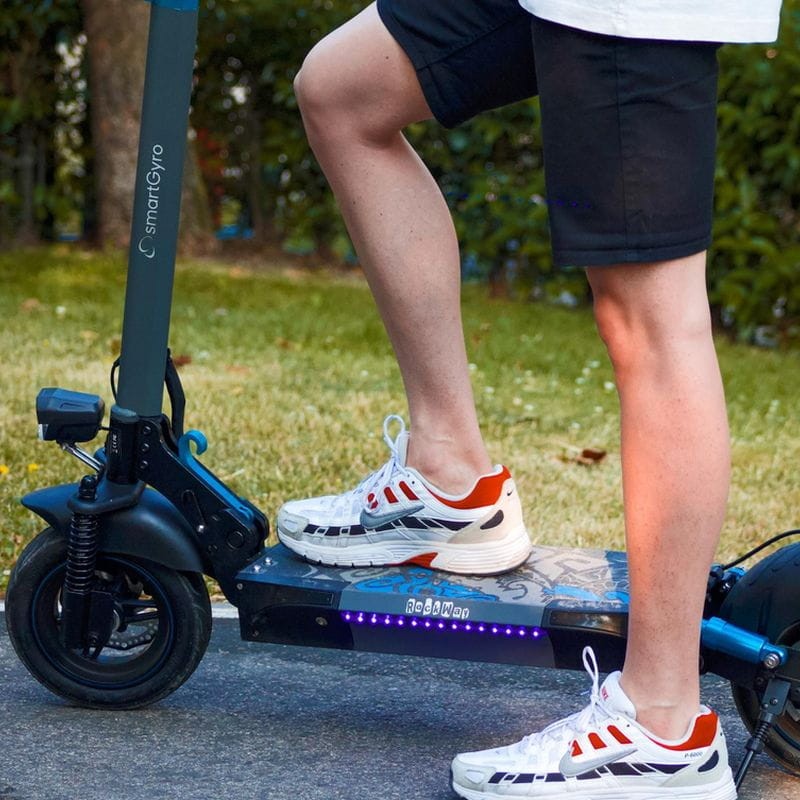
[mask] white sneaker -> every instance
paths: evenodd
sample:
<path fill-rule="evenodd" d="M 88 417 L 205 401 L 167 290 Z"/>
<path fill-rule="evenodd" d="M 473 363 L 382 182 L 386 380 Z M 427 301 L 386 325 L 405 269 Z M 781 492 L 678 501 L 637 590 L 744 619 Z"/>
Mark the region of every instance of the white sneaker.
<path fill-rule="evenodd" d="M 404 464 L 409 436 L 402 418 L 392 414 L 384 420 L 384 438 L 392 455 L 383 467 L 363 480 L 356 488 L 342 494 L 290 501 L 279 510 L 276 526 L 279 539 L 283 544 L 310 561 L 333 566 L 366 566 L 412 564 L 463 574 L 492 574 L 506 571 L 524 563 L 531 551 L 531 543 L 523 522 L 521 507 L 515 485 L 507 468 L 499 466 L 490 474 L 479 478 L 470 491 L 460 496 L 449 495 L 430 485 L 420 473 Z M 389 429 L 393 422 L 401 426 L 398 435 L 392 440 Z"/>
<path fill-rule="evenodd" d="M 726 745 L 717 714 L 703 706 L 682 739 L 671 741 L 658 739 L 636 722 L 635 708 L 619 685 L 620 672 L 610 674 L 600 688 L 595 654 L 588 646 L 583 653 L 584 665 L 594 681 L 590 705 L 583 711 L 559 721 L 513 745 L 485 751 L 459 754 L 452 763 L 452 787 L 458 795 L 469 800 L 483 800 L 487 798 L 568 798 L 572 800 L 713 800 L 735 800 L 737 794 L 728 762 Z"/>

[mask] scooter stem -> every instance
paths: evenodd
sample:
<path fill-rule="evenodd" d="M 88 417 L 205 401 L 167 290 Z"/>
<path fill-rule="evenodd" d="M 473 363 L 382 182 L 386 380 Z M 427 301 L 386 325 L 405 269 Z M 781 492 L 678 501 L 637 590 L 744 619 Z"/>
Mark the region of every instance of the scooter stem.
<path fill-rule="evenodd" d="M 197 34 L 198 0 L 149 0 L 152 4 L 149 30 L 133 213 L 122 336 L 117 408 L 144 417 L 158 417 L 161 413 L 180 210 L 182 177 L 186 146 L 193 66 Z"/>

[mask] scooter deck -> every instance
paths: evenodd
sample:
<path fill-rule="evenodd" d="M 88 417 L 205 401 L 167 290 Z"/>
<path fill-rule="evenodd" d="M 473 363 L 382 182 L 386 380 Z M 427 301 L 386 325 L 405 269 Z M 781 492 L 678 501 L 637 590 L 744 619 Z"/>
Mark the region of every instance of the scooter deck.
<path fill-rule="evenodd" d="M 270 548 L 237 575 L 236 586 L 242 638 L 249 640 L 553 667 L 580 668 L 582 647 L 591 643 L 607 670 L 622 665 L 629 596 L 627 561 L 623 552 L 536 546 L 527 562 L 514 571 L 491 577 L 457 576 L 415 566 L 338 568 L 309 564 L 280 544 Z"/>

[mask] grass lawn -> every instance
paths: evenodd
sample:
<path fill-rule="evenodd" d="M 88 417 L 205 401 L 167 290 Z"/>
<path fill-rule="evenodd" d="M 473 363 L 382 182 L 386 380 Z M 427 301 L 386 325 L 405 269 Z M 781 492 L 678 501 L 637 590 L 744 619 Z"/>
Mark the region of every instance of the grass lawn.
<path fill-rule="evenodd" d="M 187 425 L 206 431 L 210 445 L 203 462 L 273 517 L 283 499 L 346 489 L 386 459 L 380 428 L 385 413 L 405 411 L 400 377 L 366 285 L 358 278 L 279 267 L 256 271 L 228 264 L 182 263 L 177 276 L 171 345 L 175 354 L 190 358 L 180 371 L 187 393 Z M 483 288 L 465 287 L 463 308 L 474 386 L 484 432 L 493 457 L 510 465 L 521 491 L 528 527 L 536 543 L 623 548 L 617 397 L 610 365 L 588 309 L 578 311 L 486 298 Z M 18 498 L 32 489 L 80 478 L 84 468 L 52 444 L 37 441 L 34 402 L 39 387 L 55 385 L 99 394 L 111 405 L 107 371 L 118 350 L 125 271 L 123 257 L 92 254 L 65 246 L 0 255 L 2 334 L 0 349 L 0 595 L 17 554 L 44 524 L 18 504 Z M 730 558 L 775 533 L 800 524 L 800 483 L 794 467 L 800 460 L 800 354 L 758 350 L 717 340 L 730 413 L 734 466 L 730 502 L 718 557 Z M 584 446 L 606 450 L 609 455 L 590 467 L 574 461 Z"/>

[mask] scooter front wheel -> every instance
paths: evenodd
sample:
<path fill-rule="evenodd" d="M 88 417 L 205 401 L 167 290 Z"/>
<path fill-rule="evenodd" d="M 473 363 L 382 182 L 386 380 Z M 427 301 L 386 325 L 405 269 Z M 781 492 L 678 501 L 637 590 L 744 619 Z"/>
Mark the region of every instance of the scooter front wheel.
<path fill-rule="evenodd" d="M 207 591 L 200 575 L 179 573 L 157 564 L 129 556 L 98 553 L 94 584 L 113 597 L 111 635 L 101 647 L 65 648 L 60 636 L 61 594 L 66 568 L 67 539 L 50 527 L 41 532 L 22 552 L 11 576 L 6 596 L 6 620 L 10 639 L 20 659 L 35 678 L 54 693 L 85 707 L 127 709 L 145 706 L 170 694 L 191 675 L 205 652 L 211 632 L 211 610 Z"/>

